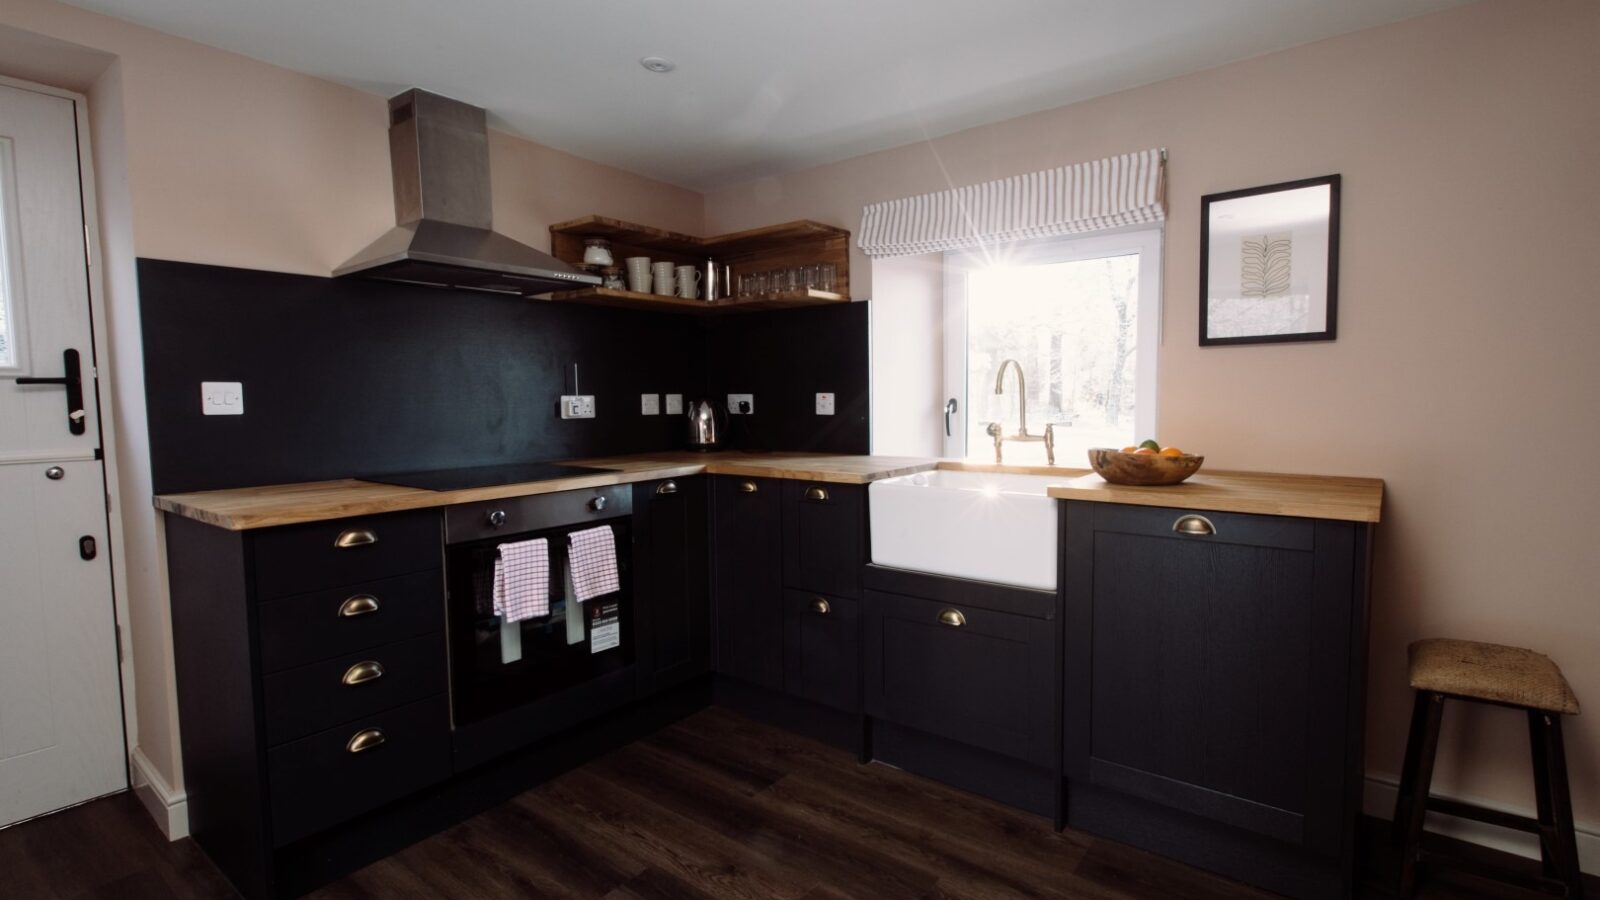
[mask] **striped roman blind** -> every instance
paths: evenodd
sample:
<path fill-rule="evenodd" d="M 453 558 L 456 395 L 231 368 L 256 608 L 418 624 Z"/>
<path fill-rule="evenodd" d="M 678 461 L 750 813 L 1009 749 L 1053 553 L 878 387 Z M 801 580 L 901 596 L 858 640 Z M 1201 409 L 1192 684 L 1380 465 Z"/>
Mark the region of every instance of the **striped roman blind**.
<path fill-rule="evenodd" d="M 969 248 L 990 244 L 1109 229 L 1164 220 L 1164 150 L 1154 149 L 866 206 L 858 236 L 858 246 L 871 257 L 896 257 Z"/>

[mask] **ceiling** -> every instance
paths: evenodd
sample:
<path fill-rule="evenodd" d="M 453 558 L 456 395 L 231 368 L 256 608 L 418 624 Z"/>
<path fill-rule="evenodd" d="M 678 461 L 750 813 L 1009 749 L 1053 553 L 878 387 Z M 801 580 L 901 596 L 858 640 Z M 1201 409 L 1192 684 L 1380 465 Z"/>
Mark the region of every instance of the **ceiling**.
<path fill-rule="evenodd" d="M 767 0 L 266 0 L 69 0 L 72 4 L 386 96 L 414 85 L 489 108 L 492 125 L 552 147 L 685 187 L 705 190 L 926 139 L 1366 27 L 1459 5 L 1468 0 Z M 645 70 L 637 60 L 652 55 L 672 59 L 677 71 L 662 76 Z"/>

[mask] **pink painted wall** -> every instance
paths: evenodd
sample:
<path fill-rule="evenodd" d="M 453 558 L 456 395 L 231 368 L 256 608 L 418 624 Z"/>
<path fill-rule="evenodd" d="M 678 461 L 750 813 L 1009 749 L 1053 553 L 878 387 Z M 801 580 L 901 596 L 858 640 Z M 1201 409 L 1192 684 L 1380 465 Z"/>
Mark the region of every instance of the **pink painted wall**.
<path fill-rule="evenodd" d="M 855 229 L 864 204 L 1161 145 L 1171 151 L 1160 385 L 1160 438 L 1204 453 L 1219 468 L 1381 476 L 1389 482 L 1385 518 L 1378 535 L 1371 645 L 1368 770 L 1381 780 L 1398 772 L 1410 700 L 1403 666 L 1407 642 L 1429 634 L 1498 641 L 1546 650 L 1563 666 L 1582 701 L 1600 703 L 1600 561 L 1592 518 L 1600 507 L 1600 482 L 1583 461 L 1600 442 L 1594 394 L 1600 387 L 1600 300 L 1594 256 L 1600 245 L 1600 52 L 1600 5 L 1589 0 L 1493 1 L 1353 34 L 934 140 L 710 193 L 707 226 L 716 232 L 806 216 Z M 1199 198 L 1202 194 L 1336 172 L 1344 174 L 1339 339 L 1329 344 L 1200 349 L 1197 344 Z M 1445 792 L 1531 807 L 1526 728 L 1507 711 L 1450 711 L 1437 784 Z M 1600 822 L 1600 715 L 1573 719 L 1567 736 L 1577 814 L 1593 828 Z M 873 294 L 868 262 L 857 252 L 850 273 L 858 297 Z M 937 408 L 937 387 L 930 396 L 898 399 Z"/>
<path fill-rule="evenodd" d="M 128 627 L 134 662 L 136 745 L 139 755 L 181 802 L 183 788 L 162 535 L 159 518 L 150 505 L 149 462 L 134 256 L 142 256 L 324 276 L 394 223 L 384 98 L 47 0 L 8 0 L 0 6 L 0 72 L 88 93 L 102 229 L 111 362 L 112 414 L 118 436 L 119 506 L 127 552 Z M 548 224 L 594 212 L 692 233 L 703 231 L 703 198 L 696 193 L 587 161 L 507 134 L 491 132 L 490 145 L 496 224 L 502 231 L 531 245 L 548 248 Z"/>

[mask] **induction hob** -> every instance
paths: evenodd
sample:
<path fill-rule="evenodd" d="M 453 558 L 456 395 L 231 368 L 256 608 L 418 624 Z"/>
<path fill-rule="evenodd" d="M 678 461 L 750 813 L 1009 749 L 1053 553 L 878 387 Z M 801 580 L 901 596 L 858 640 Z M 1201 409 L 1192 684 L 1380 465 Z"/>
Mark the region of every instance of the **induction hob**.
<path fill-rule="evenodd" d="M 383 484 L 416 488 L 435 491 L 448 491 L 529 482 L 546 481 L 609 472 L 614 470 L 541 462 L 536 462 L 388 474 L 358 476 L 358 480 Z"/>

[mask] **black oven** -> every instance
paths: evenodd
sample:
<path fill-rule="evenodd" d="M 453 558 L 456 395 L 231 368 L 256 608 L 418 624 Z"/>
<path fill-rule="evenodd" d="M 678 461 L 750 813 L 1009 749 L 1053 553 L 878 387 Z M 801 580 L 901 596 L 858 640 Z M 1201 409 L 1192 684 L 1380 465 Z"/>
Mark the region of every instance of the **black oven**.
<path fill-rule="evenodd" d="M 452 717 L 458 729 L 498 717 L 505 720 L 502 738 L 514 741 L 515 733 L 550 732 L 557 718 L 587 715 L 603 702 L 595 693 L 600 687 L 622 685 L 630 697 L 636 643 L 631 584 L 631 488 L 625 485 L 551 493 L 446 507 L 446 569 Z M 500 545 L 539 538 L 548 539 L 549 604 L 547 613 L 510 624 L 493 610 L 493 578 Z M 603 525 L 609 527 L 614 538 L 620 590 L 578 602 L 574 599 L 569 564 L 569 534 Z M 518 727 L 516 712 L 538 711 L 537 722 Z M 617 689 L 599 692 L 616 696 Z"/>

